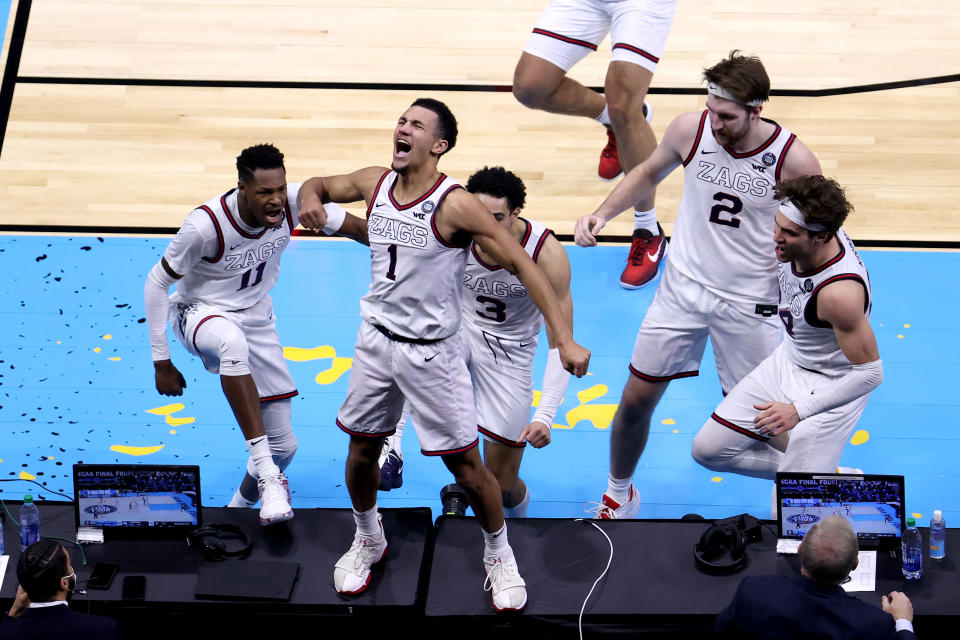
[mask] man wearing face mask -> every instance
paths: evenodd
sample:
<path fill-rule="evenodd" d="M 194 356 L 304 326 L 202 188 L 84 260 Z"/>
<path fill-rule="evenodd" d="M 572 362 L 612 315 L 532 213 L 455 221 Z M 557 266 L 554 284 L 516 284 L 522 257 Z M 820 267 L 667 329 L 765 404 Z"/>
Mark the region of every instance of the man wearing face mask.
<path fill-rule="evenodd" d="M 42 539 L 29 547 L 21 554 L 17 567 L 18 589 L 15 602 L 0 628 L 0 640 L 13 640 L 26 639 L 35 640 L 67 638 L 74 640 L 110 640 L 122 638 L 119 623 L 109 618 L 76 612 L 69 607 L 68 601 L 73 595 L 77 580 L 69 555 L 60 544 L 48 539 Z"/>

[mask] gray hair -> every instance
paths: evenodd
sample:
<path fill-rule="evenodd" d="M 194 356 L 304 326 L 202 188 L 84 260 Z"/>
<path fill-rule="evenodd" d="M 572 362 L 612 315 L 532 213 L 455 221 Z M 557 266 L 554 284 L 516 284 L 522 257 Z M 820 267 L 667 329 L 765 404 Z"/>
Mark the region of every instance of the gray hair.
<path fill-rule="evenodd" d="M 813 526 L 803 539 L 801 555 L 801 565 L 808 577 L 816 581 L 831 584 L 840 584 L 854 567 L 859 550 L 856 535 L 847 521 L 836 515 L 831 515 Z"/>

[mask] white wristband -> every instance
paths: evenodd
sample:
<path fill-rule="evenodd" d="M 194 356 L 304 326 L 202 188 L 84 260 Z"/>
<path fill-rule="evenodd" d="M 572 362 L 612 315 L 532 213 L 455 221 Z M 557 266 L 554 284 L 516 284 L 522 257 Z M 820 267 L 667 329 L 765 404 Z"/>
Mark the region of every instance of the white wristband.
<path fill-rule="evenodd" d="M 564 368 L 559 353 L 559 348 L 549 349 L 542 387 L 542 394 L 536 411 L 532 420 L 543 423 L 550 428 L 553 424 L 553 420 L 568 385 L 570 375 Z"/>
<path fill-rule="evenodd" d="M 330 202 L 322 205 L 327 215 L 327 220 L 322 230 L 325 234 L 334 235 L 339 231 L 346 217 L 346 211 L 337 203 Z"/>
<path fill-rule="evenodd" d="M 827 388 L 823 389 L 821 393 L 807 396 L 802 400 L 793 404 L 801 421 L 813 415 L 827 411 L 843 405 L 869 393 L 879 385 L 883 379 L 882 360 L 878 360 L 853 366 L 851 370 L 836 380 Z"/>
<path fill-rule="evenodd" d="M 176 281 L 163 267 L 159 261 L 154 266 L 147 276 L 144 288 L 144 301 L 153 362 L 171 359 L 166 338 L 166 319 L 169 306 L 168 289 Z"/>

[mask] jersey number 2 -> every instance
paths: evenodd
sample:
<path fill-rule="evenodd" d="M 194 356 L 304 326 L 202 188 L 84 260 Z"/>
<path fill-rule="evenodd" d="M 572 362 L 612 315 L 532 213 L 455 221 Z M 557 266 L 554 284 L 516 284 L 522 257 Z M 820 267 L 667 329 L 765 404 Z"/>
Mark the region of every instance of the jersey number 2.
<path fill-rule="evenodd" d="M 710 222 L 736 228 L 740 228 L 741 220 L 735 216 L 743 210 L 743 204 L 741 199 L 736 196 L 722 192 L 718 192 L 714 194 L 713 199 L 721 203 L 713 206 L 709 217 Z"/>

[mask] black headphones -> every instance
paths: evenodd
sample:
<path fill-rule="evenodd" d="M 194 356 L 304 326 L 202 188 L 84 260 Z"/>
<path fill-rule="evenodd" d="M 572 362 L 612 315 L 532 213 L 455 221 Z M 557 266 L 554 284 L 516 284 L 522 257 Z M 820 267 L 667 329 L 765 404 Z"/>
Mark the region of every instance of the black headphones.
<path fill-rule="evenodd" d="M 251 551 L 252 545 L 246 533 L 238 526 L 230 524 L 213 524 L 195 529 L 188 534 L 187 541 L 188 547 L 198 547 L 206 560 L 217 561 L 233 557 L 246 557 Z M 235 541 L 229 548 L 226 541 Z"/>
<path fill-rule="evenodd" d="M 746 566 L 748 559 L 746 552 L 747 540 L 743 529 L 728 523 L 718 525 L 714 524 L 704 531 L 694 549 L 694 557 L 697 567 L 706 573 L 717 575 L 725 575 L 734 573 Z"/>

